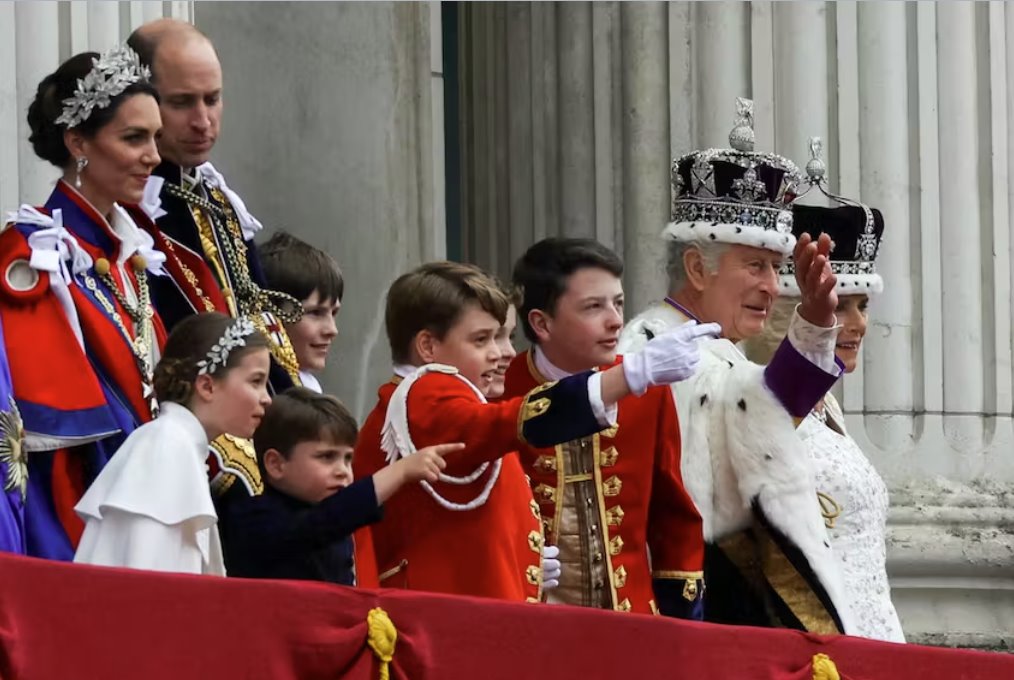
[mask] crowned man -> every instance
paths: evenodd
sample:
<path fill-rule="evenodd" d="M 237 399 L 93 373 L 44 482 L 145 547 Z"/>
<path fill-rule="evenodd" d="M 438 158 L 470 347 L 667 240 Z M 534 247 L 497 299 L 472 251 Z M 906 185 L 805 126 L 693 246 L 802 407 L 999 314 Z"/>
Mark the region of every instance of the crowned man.
<path fill-rule="evenodd" d="M 140 26 L 127 40 L 152 72 L 152 81 L 159 93 L 163 127 L 158 147 L 162 162 L 154 171 L 146 190 L 145 201 L 153 205 L 160 203 L 153 235 L 157 247 L 166 254 L 165 269 L 170 275 L 153 283 L 153 300 L 169 331 L 187 315 L 207 311 L 249 316 L 271 341 L 272 366 L 271 387 L 276 392 L 299 383 L 297 359 L 281 322 L 297 322 L 303 310 L 298 300 L 263 287 L 264 280 L 252 237 L 263 227 L 208 159 L 218 136 L 222 110 L 222 70 L 212 42 L 191 24 L 173 19 L 160 19 Z M 212 484 L 217 495 L 235 492 L 257 494 L 263 487 L 251 444 L 227 435 L 213 441 Z"/>
<path fill-rule="evenodd" d="M 823 397 L 842 372 L 834 352 L 839 327 L 836 318 L 836 280 L 828 264 L 830 238 L 793 237 L 791 205 L 802 177 L 793 162 L 774 154 L 753 152 L 752 101 L 739 100 L 739 119 L 729 138 L 732 148 L 697 151 L 675 160 L 672 167 L 672 220 L 662 234 L 668 241 L 667 296 L 632 320 L 621 335 L 619 352 L 631 352 L 658 333 L 693 320 L 721 324 L 722 338 L 701 338 L 702 365 L 694 377 L 672 386 L 679 415 L 683 479 L 702 516 L 705 543 L 706 621 L 788 627 L 820 633 L 850 632 L 852 621 L 840 573 L 828 542 L 808 455 L 795 433 L 796 424 Z M 735 344 L 760 332 L 779 290 L 778 271 L 783 259 L 793 254 L 801 297 L 785 337 L 766 369 L 747 360 Z"/>

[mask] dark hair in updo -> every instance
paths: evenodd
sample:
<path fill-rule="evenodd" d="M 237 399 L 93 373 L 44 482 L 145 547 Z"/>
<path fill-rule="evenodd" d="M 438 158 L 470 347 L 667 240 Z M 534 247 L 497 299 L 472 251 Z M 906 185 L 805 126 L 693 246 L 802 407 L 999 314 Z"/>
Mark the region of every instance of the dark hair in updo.
<path fill-rule="evenodd" d="M 198 376 L 198 362 L 206 358 L 207 353 L 222 337 L 235 320 L 220 312 L 207 312 L 188 317 L 178 323 L 169 336 L 154 372 L 153 383 L 157 399 L 161 402 L 169 401 L 186 405 L 192 396 L 194 384 Z M 259 330 L 246 337 L 244 346 L 229 351 L 225 367 L 219 367 L 211 376 L 220 378 L 230 369 L 235 367 L 249 352 L 269 348 L 268 339 Z"/>
<path fill-rule="evenodd" d="M 93 59 L 98 59 L 100 55 L 94 52 L 85 52 L 72 57 L 40 82 L 36 95 L 28 110 L 27 120 L 31 130 L 29 139 L 37 156 L 62 169 L 66 167 L 72 158 L 64 142 L 65 123 L 55 124 L 56 119 L 60 117 L 63 109 L 63 101 L 74 96 L 78 80 L 86 77 L 93 67 Z M 135 94 L 146 94 L 159 101 L 158 93 L 148 80 L 140 80 L 128 86 L 121 94 L 112 98 L 109 106 L 102 108 L 93 108 L 89 117 L 74 128 L 87 138 L 91 138 L 114 118 L 121 103 Z"/>

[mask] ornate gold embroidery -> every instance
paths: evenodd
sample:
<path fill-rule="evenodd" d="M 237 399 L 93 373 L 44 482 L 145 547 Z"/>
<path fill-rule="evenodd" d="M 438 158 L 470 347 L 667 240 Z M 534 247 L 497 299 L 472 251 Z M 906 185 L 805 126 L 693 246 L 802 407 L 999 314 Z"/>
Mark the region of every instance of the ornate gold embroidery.
<path fill-rule="evenodd" d="M 530 549 L 541 556 L 544 543 L 544 539 L 541 532 L 532 530 L 528 536 L 528 541 Z"/>
<path fill-rule="evenodd" d="M 599 457 L 601 467 L 609 467 L 615 465 L 619 455 L 618 451 L 613 445 L 600 452 Z"/>
<path fill-rule="evenodd" d="M 540 509 L 538 504 L 533 498 L 530 502 L 529 506 L 535 519 L 542 520 Z"/>
<path fill-rule="evenodd" d="M 259 495 L 263 490 L 263 483 L 256 460 L 256 455 L 251 441 L 225 434 L 211 442 L 211 448 L 219 462 L 223 474 L 233 476 L 239 479 L 247 488 L 251 495 Z M 227 484 L 222 480 L 218 489 L 219 493 L 223 492 L 232 486 L 232 481 Z"/>
<path fill-rule="evenodd" d="M 617 535 L 609 540 L 609 551 L 612 556 L 619 555 L 623 548 L 624 542 L 621 536 Z"/>
<path fill-rule="evenodd" d="M 524 406 L 523 420 L 527 421 L 544 414 L 550 407 L 552 401 L 548 398 L 545 397 L 526 402 Z"/>
<path fill-rule="evenodd" d="M 604 430 L 599 433 L 601 437 L 608 438 L 615 438 L 618 431 L 618 423 Z"/>
<path fill-rule="evenodd" d="M 168 250 L 183 273 L 187 281 L 191 286 L 203 305 L 205 311 L 216 311 L 214 303 L 205 294 L 195 273 L 188 267 L 184 263 L 180 257 L 176 254 L 174 245 L 170 239 L 165 238 L 164 241 Z"/>
<path fill-rule="evenodd" d="M 621 526 L 625 514 L 620 504 L 606 510 L 607 525 L 612 526 Z"/>
<path fill-rule="evenodd" d="M 556 471 L 558 467 L 557 457 L 554 455 L 539 455 L 534 464 L 535 469 L 547 472 Z"/>
<path fill-rule="evenodd" d="M 616 605 L 616 610 L 623 612 L 631 612 L 631 603 L 629 598 L 625 598 Z"/>
<path fill-rule="evenodd" d="M 614 475 L 603 481 L 603 495 L 606 497 L 614 497 L 620 494 L 622 487 L 622 480 Z"/>
<path fill-rule="evenodd" d="M 545 502 L 555 504 L 556 502 L 556 489 L 545 484 L 538 484 L 534 490 L 534 494 L 537 498 L 541 498 Z"/>
<path fill-rule="evenodd" d="M 525 573 L 526 579 L 529 584 L 538 586 L 541 582 L 541 566 L 529 565 L 526 569 Z"/>
<path fill-rule="evenodd" d="M 614 572 L 613 577 L 614 585 L 617 589 L 622 588 L 626 585 L 627 573 L 624 566 L 619 566 Z"/>
<path fill-rule="evenodd" d="M 682 594 L 685 599 L 691 602 L 695 600 L 698 594 L 697 579 L 687 579 L 685 582 Z"/>
<path fill-rule="evenodd" d="M 702 580 L 704 576 L 703 571 L 664 570 L 656 570 L 652 572 L 652 578 L 669 579 L 693 579 Z"/>

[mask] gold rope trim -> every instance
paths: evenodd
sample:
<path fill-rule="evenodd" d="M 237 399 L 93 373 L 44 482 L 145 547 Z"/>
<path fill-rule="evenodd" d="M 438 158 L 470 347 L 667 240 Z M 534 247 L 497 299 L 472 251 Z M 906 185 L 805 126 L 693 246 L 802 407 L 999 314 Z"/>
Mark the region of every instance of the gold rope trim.
<path fill-rule="evenodd" d="M 397 630 L 387 613 L 383 609 L 378 607 L 370 610 L 367 617 L 368 633 L 367 643 L 379 661 L 379 670 L 378 674 L 379 680 L 389 680 L 390 676 L 389 664 L 393 658 L 397 636 Z"/>
<path fill-rule="evenodd" d="M 835 664 L 826 654 L 818 653 L 812 658 L 812 680 L 842 680 Z"/>

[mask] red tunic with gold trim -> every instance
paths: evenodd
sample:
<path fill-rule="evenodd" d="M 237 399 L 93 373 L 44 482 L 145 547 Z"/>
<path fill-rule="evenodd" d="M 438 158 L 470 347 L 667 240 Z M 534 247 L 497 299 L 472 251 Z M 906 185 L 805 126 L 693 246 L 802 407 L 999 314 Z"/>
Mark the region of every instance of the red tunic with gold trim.
<path fill-rule="evenodd" d="M 667 387 L 651 388 L 643 397 L 630 396 L 618 402 L 618 425 L 601 433 L 545 449 L 526 445 L 518 451 L 541 509 L 547 543 L 560 546 L 563 569 L 560 587 L 550 595 L 550 601 L 646 613 L 657 613 L 700 620 L 703 590 L 703 542 L 701 518 L 683 485 L 680 470 L 679 428 L 671 392 Z M 527 351 L 515 358 L 506 375 L 506 397 L 523 394 L 544 383 Z"/>
<path fill-rule="evenodd" d="M 72 510 L 86 488 L 128 433 L 151 418 L 150 399 L 145 393 L 141 369 L 132 347 L 138 329 L 117 294 L 125 295 L 126 286 L 139 292 L 138 275 L 122 250 L 127 247 L 121 238 L 148 218 L 134 208 L 118 214 L 118 218 L 135 222 L 119 236 L 82 196 L 61 180 L 43 208 L 36 209 L 37 220 L 23 218 L 0 233 L 0 308 L 13 389 L 23 418 L 29 473 L 26 507 L 27 548 L 30 555 L 70 560 L 84 526 Z M 161 349 L 166 333 L 157 314 L 151 313 L 151 342 Z M 95 266 L 104 259 L 108 275 L 105 279 Z"/>
<path fill-rule="evenodd" d="M 501 460 L 500 473 L 485 503 L 471 510 L 453 510 L 443 507 L 418 484 L 403 488 L 386 502 L 384 520 L 372 527 L 382 586 L 521 601 L 536 600 L 540 595 L 542 534 L 538 509 L 515 452 L 528 437 L 543 443 L 548 432 L 587 433 L 600 429 L 587 397 L 587 374 L 527 396 L 493 404 L 483 404 L 468 385 L 458 376 L 434 373 L 418 378 L 407 396 L 408 425 L 416 447 L 463 441 L 467 448 L 448 457 L 447 475 L 466 476 L 483 463 Z M 382 431 L 396 383 L 392 382 L 379 387 L 379 400 L 360 432 L 354 463 L 357 478 L 374 473 L 387 464 L 381 445 Z M 432 486 L 447 501 L 465 504 L 479 496 L 496 466 L 492 465 L 472 483 L 461 486 L 438 482 Z"/>

